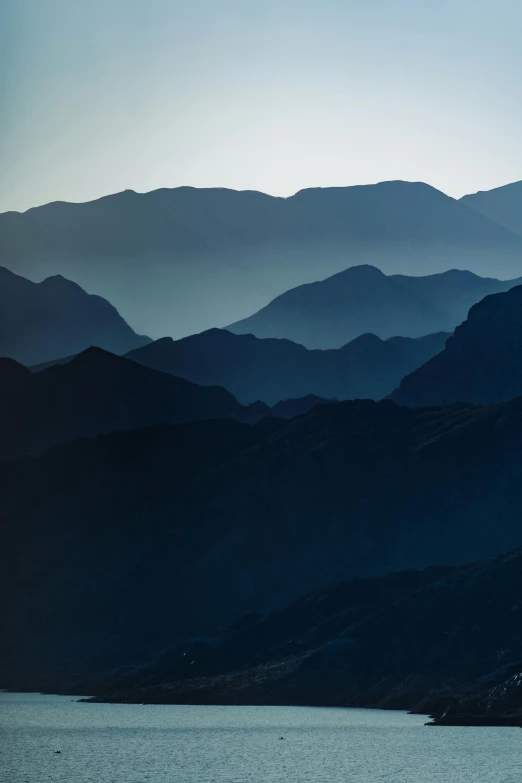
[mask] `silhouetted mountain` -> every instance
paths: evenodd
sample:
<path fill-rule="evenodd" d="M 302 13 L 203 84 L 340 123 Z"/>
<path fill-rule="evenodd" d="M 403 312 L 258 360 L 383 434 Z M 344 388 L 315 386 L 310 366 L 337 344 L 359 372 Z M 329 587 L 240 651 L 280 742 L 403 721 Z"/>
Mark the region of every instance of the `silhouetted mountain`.
<path fill-rule="evenodd" d="M 510 399 L 522 393 L 522 286 L 518 286 L 507 292 L 489 296 L 470 309 L 467 320 L 456 329 L 454 335 L 447 340 L 445 349 L 405 378 L 391 396 L 397 403 L 409 405 L 442 405 L 458 401 L 482 403 L 492 403 Z"/>
<path fill-rule="evenodd" d="M 382 398 L 391 392 L 405 375 L 443 349 L 448 334 L 441 333 L 414 339 L 398 337 L 383 341 L 374 335 L 364 335 L 339 349 L 326 351 L 310 350 L 284 339 L 258 339 L 251 335 L 236 335 L 225 330 L 213 329 L 175 342 L 167 337 L 128 353 L 127 357 L 146 366 L 182 377 L 199 384 L 216 384 L 228 389 L 243 403 L 261 400 L 271 405 L 281 400 L 306 397 L 311 394 L 325 399 Z M 299 403 L 304 411 L 308 406 L 304 400 Z"/>
<path fill-rule="evenodd" d="M 286 419 L 290 419 L 308 412 L 316 406 L 322 404 L 326 404 L 338 401 L 334 399 L 324 399 L 315 395 L 311 394 L 300 398 L 292 398 L 280 401 L 272 407 L 271 411 L 274 416 Z"/>
<path fill-rule="evenodd" d="M 467 195 L 460 199 L 461 203 L 517 233 L 522 235 L 522 180 L 487 191 L 480 191 L 474 194 Z"/>
<path fill-rule="evenodd" d="M 51 360 L 55 357 L 79 352 L 93 345 L 121 354 L 150 342 L 150 338 L 135 334 L 110 303 L 98 296 L 89 295 L 76 284 L 58 275 L 37 284 L 0 267 L 0 355 L 11 357 L 22 363 L 29 365 Z"/>
<path fill-rule="evenodd" d="M 321 585 L 437 563 L 452 565 L 483 559 L 520 542 L 522 510 L 519 445 L 522 440 L 522 399 L 489 407 L 466 405 L 435 409 L 411 409 L 386 402 L 356 401 L 322 405 L 290 421 L 270 417 L 251 427 L 230 420 L 115 434 L 61 446 L 39 456 L 3 464 L 1 517 L 4 545 L 0 551 L 0 621 L 4 630 L 2 684 L 95 693 L 136 666 L 140 667 L 184 640 L 219 635 L 219 628 L 278 609 Z"/>
<path fill-rule="evenodd" d="M 58 202 L 19 213 L 0 214 L 0 263 L 35 280 L 49 274 L 62 274 L 108 298 L 133 325 L 149 334 L 179 337 L 246 317 L 289 288 L 338 272 L 350 264 L 373 263 L 388 271 L 418 274 L 443 271 L 451 265 L 508 278 L 521 265 L 522 237 L 425 184 L 398 181 L 348 188 L 318 188 L 301 191 L 290 198 L 275 198 L 258 192 L 189 188 L 163 189 L 144 194 L 127 191 L 83 204 Z M 358 331 L 374 331 L 371 325 Z"/>
<path fill-rule="evenodd" d="M 431 332 L 450 331 L 464 318 L 470 306 L 488 294 L 506 290 L 520 283 L 521 279 L 505 281 L 479 277 L 467 271 L 451 270 L 440 274 L 417 277 L 398 275 L 387 276 L 375 267 L 366 265 L 349 268 L 325 280 L 301 286 L 286 292 L 255 314 L 228 327 L 229 331 L 239 334 L 251 333 L 260 338 L 286 338 L 312 349 L 337 348 L 365 332 L 370 332 L 384 339 L 397 334 L 416 338 Z"/>
<path fill-rule="evenodd" d="M 72 361 L 78 354 L 71 354 L 71 355 L 55 358 L 51 360 L 34 365 L 30 365 L 28 369 L 32 372 L 38 372 L 58 365 L 62 366 Z"/>
<path fill-rule="evenodd" d="M 220 681 L 232 694 L 237 682 L 232 678 L 221 679 L 221 675 L 240 672 L 243 685 L 248 675 L 255 679 L 255 668 L 268 663 L 271 668 L 276 663 L 283 667 L 289 663 L 292 669 L 300 657 L 308 654 L 341 635 L 348 627 L 410 595 L 424 586 L 458 571 L 453 567 L 429 567 L 423 570 L 412 569 L 376 578 L 345 581 L 320 588 L 268 615 L 248 611 L 235 623 L 223 629 L 211 637 L 200 637 L 183 641 L 166 652 L 162 651 L 139 671 L 121 672 L 121 679 L 115 678 L 111 684 L 111 694 L 106 692 L 102 698 L 130 700 L 161 698 L 166 687 L 173 690 L 178 697 L 180 691 L 186 691 L 189 701 L 197 699 L 198 691 L 215 702 L 217 695 L 216 687 Z"/>
<path fill-rule="evenodd" d="M 101 698 L 109 700 L 191 703 L 260 704 L 308 704 L 397 708 L 433 713 L 440 724 L 503 725 L 522 725 L 522 639 L 520 628 L 522 605 L 522 550 L 517 549 L 488 562 L 454 569 L 435 568 L 393 574 L 382 578 L 342 583 L 310 594 L 272 614 L 231 629 L 214 638 L 188 641 L 162 655 L 141 670 L 129 672 Z"/>
<path fill-rule="evenodd" d="M 0 413 L 0 456 L 5 457 L 38 452 L 57 444 L 80 437 L 89 437 L 109 431 L 134 429 L 157 423 L 173 423 L 201 419 L 231 417 L 246 419 L 259 418 L 259 412 L 241 406 L 233 396 L 223 388 L 207 386 L 201 387 L 182 379 L 146 368 L 136 363 L 97 348 L 89 348 L 64 366 L 57 365 L 37 373 L 32 373 L 12 360 L 0 359 L 0 378 L 2 407 Z"/>

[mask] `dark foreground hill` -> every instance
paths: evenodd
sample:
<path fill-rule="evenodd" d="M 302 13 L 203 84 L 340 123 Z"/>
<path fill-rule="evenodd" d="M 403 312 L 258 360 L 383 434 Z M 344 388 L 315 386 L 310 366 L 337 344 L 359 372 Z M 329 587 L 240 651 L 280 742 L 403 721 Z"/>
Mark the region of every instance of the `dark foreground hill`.
<path fill-rule="evenodd" d="M 286 338 L 310 348 L 338 348 L 363 333 L 370 332 L 384 339 L 397 335 L 416 337 L 436 332 L 451 332 L 465 317 L 470 307 L 488 294 L 505 291 L 521 282 L 520 279 L 501 281 L 490 278 L 482 278 L 468 271 L 453 269 L 440 274 L 420 276 L 386 275 L 374 266 L 365 265 L 352 267 L 324 280 L 294 288 L 279 296 L 254 315 L 226 327 L 236 334 L 251 333 L 261 338 Z"/>
<path fill-rule="evenodd" d="M 61 446 L 41 456 L 2 464 L 0 621 L 3 628 L 2 685 L 94 693 L 184 640 L 219 635 L 219 628 L 238 622 L 245 612 L 266 614 L 322 585 L 432 564 L 454 565 L 486 558 L 521 541 L 522 400 L 490 407 L 465 405 L 439 409 L 408 409 L 389 402 L 354 401 L 320 406 L 290 422 L 272 418 L 251 426 L 232 421 L 205 422 L 109 435 Z"/>
<path fill-rule="evenodd" d="M 237 335 L 225 330 L 213 329 L 178 341 L 166 337 L 129 353 L 127 357 L 146 366 L 205 385 L 212 384 L 224 386 L 245 404 L 261 400 L 270 405 L 289 398 L 301 398 L 311 394 L 324 398 L 348 399 L 359 398 L 379 399 L 390 393 L 404 376 L 442 350 L 449 334 L 439 333 L 415 339 L 396 337 L 384 341 L 371 334 L 364 335 L 337 350 L 309 350 L 286 339 L 258 339 L 251 335 Z"/>
<path fill-rule="evenodd" d="M 56 365 L 35 374 L 10 359 L 0 359 L 0 456 L 4 458 L 40 452 L 52 446 L 81 437 L 91 437 L 106 432 L 135 429 L 153 424 L 170 423 L 213 418 L 231 417 L 251 421 L 271 412 L 261 404 L 248 407 L 241 406 L 230 392 L 217 386 L 200 386 L 166 373 L 161 373 L 97 348 L 89 348 L 64 365 Z"/>
<path fill-rule="evenodd" d="M 25 365 L 35 364 L 82 351 L 94 345 L 117 354 L 123 354 L 134 348 L 145 345 L 151 339 L 136 334 L 108 301 L 98 296 L 90 295 L 77 285 L 61 276 L 50 277 L 37 284 L 0 267 L 0 356 L 13 358 Z"/>
<path fill-rule="evenodd" d="M 35 280 L 59 273 L 109 299 L 126 319 L 143 332 L 158 337 L 168 334 L 177 338 L 245 318 L 288 289 L 340 271 L 350 265 L 372 263 L 386 271 L 420 275 L 457 267 L 504 278 L 517 276 L 522 255 L 522 237 L 465 205 L 424 184 L 398 181 L 356 187 L 307 189 L 285 199 L 255 192 L 183 187 L 142 194 L 127 191 L 82 204 L 57 202 L 20 213 L 11 212 L 0 215 L 0 263 Z M 411 337 L 439 330 L 451 331 L 461 318 L 448 324 L 423 329 Z M 370 324 L 345 337 L 336 347 L 366 331 L 375 331 Z"/>
<path fill-rule="evenodd" d="M 522 393 L 522 286 L 518 286 L 507 292 L 489 296 L 470 309 L 467 320 L 456 329 L 454 335 L 447 340 L 445 349 L 405 378 L 391 396 L 398 403 L 408 405 L 443 405 L 458 401 L 482 403 L 493 403 L 510 399 Z"/>
<path fill-rule="evenodd" d="M 522 550 L 516 549 L 487 562 L 454 569 L 435 568 L 393 574 L 386 577 L 342 583 L 318 590 L 266 617 L 246 616 L 241 623 L 216 637 L 187 642 L 162 655 L 140 671 L 124 674 L 122 680 L 113 683 L 101 700 L 220 704 L 307 704 L 412 709 L 433 714 L 439 724 L 522 725 Z"/>

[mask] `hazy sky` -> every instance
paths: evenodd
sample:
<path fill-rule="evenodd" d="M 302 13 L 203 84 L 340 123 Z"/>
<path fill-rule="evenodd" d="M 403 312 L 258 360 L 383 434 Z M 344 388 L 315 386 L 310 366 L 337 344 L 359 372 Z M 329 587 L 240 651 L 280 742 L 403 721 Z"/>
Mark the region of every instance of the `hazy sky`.
<path fill-rule="evenodd" d="M 288 195 L 304 187 L 357 184 L 389 179 L 424 180 L 454 196 L 522 179 L 522 2 L 516 0 L 184 0 L 0 0 L 0 210 L 23 209 L 53 200 L 86 200 L 129 187 L 142 192 L 166 185 L 222 186 Z"/>

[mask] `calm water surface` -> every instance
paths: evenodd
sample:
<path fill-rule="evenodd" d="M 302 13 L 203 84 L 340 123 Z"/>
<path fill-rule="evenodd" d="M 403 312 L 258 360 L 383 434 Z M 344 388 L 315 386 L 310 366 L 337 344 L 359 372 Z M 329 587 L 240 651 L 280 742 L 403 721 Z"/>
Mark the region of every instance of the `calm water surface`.
<path fill-rule="evenodd" d="M 399 712 L 318 708 L 106 705 L 80 704 L 68 697 L 0 693 L 0 780 L 4 783 L 263 783 L 439 783 L 520 783 L 522 779 L 522 730 L 515 728 L 424 728 L 424 718 Z"/>

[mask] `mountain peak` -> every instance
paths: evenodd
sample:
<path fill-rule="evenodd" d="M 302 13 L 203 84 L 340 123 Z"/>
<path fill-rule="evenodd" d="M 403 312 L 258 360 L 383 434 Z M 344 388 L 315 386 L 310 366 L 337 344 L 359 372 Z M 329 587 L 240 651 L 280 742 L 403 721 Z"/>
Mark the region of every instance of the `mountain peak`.
<path fill-rule="evenodd" d="M 309 283 L 289 290 L 249 317 L 226 327 L 236 334 L 251 333 L 260 338 L 287 338 L 310 349 L 325 349 L 340 348 L 366 332 L 374 335 L 373 341 L 397 336 L 415 338 L 438 332 L 451 332 L 465 318 L 469 308 L 486 295 L 507 290 L 522 280 L 499 280 L 481 277 L 467 270 L 453 269 L 429 275 L 388 275 L 375 265 L 363 264 L 353 266 L 315 283 Z"/>
<path fill-rule="evenodd" d="M 89 296 L 85 290 L 80 285 L 60 274 L 56 274 L 46 278 L 38 284 L 42 289 L 46 289 L 53 292 L 55 294 L 61 294 L 79 297 L 85 297 Z"/>
<path fill-rule="evenodd" d="M 68 364 L 72 366 L 85 363 L 104 361 L 108 362 L 117 361 L 126 361 L 125 359 L 117 356 L 113 353 L 97 346 L 91 345 L 76 355 Z"/>
<path fill-rule="evenodd" d="M 320 186 L 300 189 L 293 196 L 287 197 L 290 199 L 298 197 L 331 194 L 332 196 L 345 193 L 347 194 L 364 191 L 370 192 L 385 191 L 389 192 L 394 191 L 412 192 L 421 190 L 439 193 L 447 198 L 444 193 L 431 185 L 421 181 L 412 181 L 411 180 L 386 180 L 378 182 L 355 185 L 335 186 Z"/>
<path fill-rule="evenodd" d="M 161 348 L 167 347 L 173 344 L 174 342 L 173 338 L 169 336 L 164 336 L 166 337 L 159 338 L 148 345 L 152 346 L 153 345 L 158 347 Z"/>
<path fill-rule="evenodd" d="M 111 352 L 97 346 L 90 346 L 76 355 L 69 361 L 62 364 L 52 365 L 41 372 L 50 372 L 60 370 L 69 372 L 70 368 L 83 370 L 94 371 L 120 367 L 125 371 L 128 360 Z"/>
<path fill-rule="evenodd" d="M 372 280 L 373 279 L 381 279 L 387 277 L 384 272 L 374 265 L 366 264 L 361 264 L 352 266 L 333 275 L 326 280 L 338 280 L 341 278 L 352 278 Z"/>
<path fill-rule="evenodd" d="M 346 349 L 350 345 L 352 349 L 357 346 L 360 347 L 372 347 L 379 344 L 383 343 L 382 339 L 376 335 L 370 332 L 367 332 L 360 335 L 353 340 L 349 342 L 342 346 L 340 350 Z"/>
<path fill-rule="evenodd" d="M 0 266 L 1 289 L 0 306 L 0 319 L 2 326 L 0 337 L 0 354 L 9 356 L 28 366 L 40 365 L 77 354 L 91 345 L 98 345 L 118 355 L 149 342 L 149 338 L 136 334 L 107 300 L 99 296 L 88 294 L 80 285 L 60 274 L 50 276 L 37 283 Z"/>
<path fill-rule="evenodd" d="M 2 385 L 5 385 L 6 378 L 13 379 L 18 378 L 22 379 L 31 377 L 32 375 L 30 370 L 15 360 L 9 357 L 0 357 L 0 374 Z"/>

